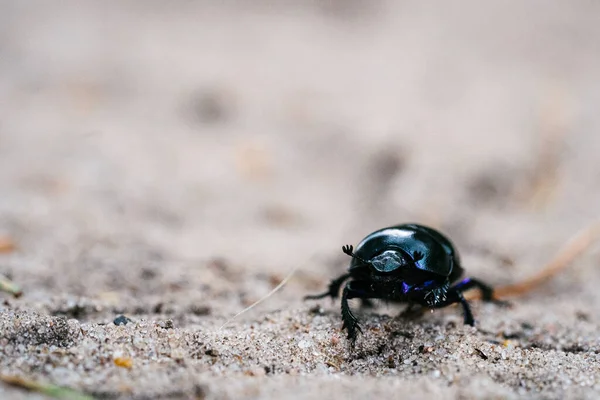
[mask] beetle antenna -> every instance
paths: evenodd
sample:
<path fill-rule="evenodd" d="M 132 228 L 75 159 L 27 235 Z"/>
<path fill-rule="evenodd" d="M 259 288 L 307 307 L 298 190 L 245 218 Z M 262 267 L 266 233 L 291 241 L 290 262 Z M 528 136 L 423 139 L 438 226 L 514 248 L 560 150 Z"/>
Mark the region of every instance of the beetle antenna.
<path fill-rule="evenodd" d="M 353 246 L 351 245 L 346 245 L 342 247 L 342 251 L 346 254 L 367 265 L 371 265 L 371 262 L 367 261 L 361 257 L 357 256 L 354 252 L 353 254 Z"/>

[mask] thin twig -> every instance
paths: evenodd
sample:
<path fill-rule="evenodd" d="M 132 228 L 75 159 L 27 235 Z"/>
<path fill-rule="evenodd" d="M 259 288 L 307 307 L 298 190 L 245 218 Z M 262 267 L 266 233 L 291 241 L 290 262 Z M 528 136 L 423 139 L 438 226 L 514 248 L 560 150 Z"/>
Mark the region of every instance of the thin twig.
<path fill-rule="evenodd" d="M 600 234 L 600 223 L 596 223 L 584 229 L 574 236 L 544 268 L 534 276 L 520 282 L 496 288 L 494 291 L 494 297 L 498 299 L 520 296 L 527 293 L 543 284 L 552 278 L 572 263 L 576 258 L 582 254 L 593 244 Z M 465 297 L 470 300 L 482 298 L 480 292 L 470 292 Z"/>

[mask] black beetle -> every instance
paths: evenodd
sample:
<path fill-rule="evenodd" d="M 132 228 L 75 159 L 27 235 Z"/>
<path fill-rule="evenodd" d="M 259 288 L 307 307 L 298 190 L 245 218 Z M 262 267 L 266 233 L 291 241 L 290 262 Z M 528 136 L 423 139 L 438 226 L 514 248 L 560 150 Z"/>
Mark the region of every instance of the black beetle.
<path fill-rule="evenodd" d="M 331 281 L 327 292 L 317 295 L 306 296 L 305 299 L 318 299 L 326 297 L 337 298 L 341 286 L 346 279 L 351 279 L 344 287 L 341 302 L 343 329 L 347 329 L 349 339 L 353 345 L 358 333 L 362 331 L 348 304 L 348 299 L 359 298 L 368 304 L 369 299 L 383 299 L 401 303 L 408 303 L 409 308 L 415 305 L 432 308 L 441 308 L 460 301 L 464 311 L 464 324 L 474 326 L 474 319 L 469 305 L 461 292 L 477 287 L 481 292 L 483 301 L 495 301 L 492 288 L 476 279 L 466 278 L 452 286 L 463 274 L 459 256 L 450 240 L 439 232 L 431 228 L 416 224 L 401 224 L 376 231 L 364 238 L 358 245 L 354 253 L 352 245 L 343 246 L 343 252 L 352 257 L 348 272 Z"/>

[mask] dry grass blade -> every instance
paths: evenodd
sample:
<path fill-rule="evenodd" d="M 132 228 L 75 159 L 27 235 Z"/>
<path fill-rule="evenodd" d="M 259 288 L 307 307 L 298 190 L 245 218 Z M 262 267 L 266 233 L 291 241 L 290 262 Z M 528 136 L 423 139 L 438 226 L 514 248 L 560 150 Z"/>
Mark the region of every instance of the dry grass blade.
<path fill-rule="evenodd" d="M 0 381 L 13 386 L 41 393 L 53 398 L 75 400 L 93 400 L 94 398 L 90 396 L 72 389 L 35 381 L 30 379 L 14 376 L 0 375 Z"/>
<path fill-rule="evenodd" d="M 293 276 L 298 269 L 300 269 L 300 265 L 296 265 L 280 283 L 268 293 L 264 296 L 232 317 L 225 321 L 217 330 L 221 330 L 235 319 L 241 315 L 245 313 L 266 300 L 278 291 L 287 284 L 287 283 Z M 308 260 L 312 263 L 312 258 Z"/>
<path fill-rule="evenodd" d="M 540 286 L 552 278 L 567 267 L 593 244 L 600 234 L 600 223 L 595 223 L 581 231 L 571 239 L 547 265 L 537 274 L 523 281 L 505 286 L 495 288 L 494 293 L 496 298 L 501 299 L 523 295 Z M 465 296 L 469 300 L 482 298 L 480 292 L 472 292 Z"/>
<path fill-rule="evenodd" d="M 15 297 L 19 298 L 22 294 L 22 291 L 20 287 L 16 284 L 4 277 L 4 276 L 0 275 L 0 292 L 6 292 L 11 294 Z"/>
<path fill-rule="evenodd" d="M 9 237 L 7 236 L 0 236 L 0 254 L 3 253 L 9 253 L 13 252 L 16 248 L 15 242 Z"/>

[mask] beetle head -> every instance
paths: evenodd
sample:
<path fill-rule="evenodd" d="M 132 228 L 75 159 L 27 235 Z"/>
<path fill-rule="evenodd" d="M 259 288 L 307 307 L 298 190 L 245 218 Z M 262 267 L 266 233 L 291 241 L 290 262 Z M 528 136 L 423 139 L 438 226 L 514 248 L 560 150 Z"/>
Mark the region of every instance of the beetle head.
<path fill-rule="evenodd" d="M 408 268 L 415 267 L 417 262 L 423 258 L 423 254 L 419 252 L 415 252 L 412 256 L 403 250 L 399 249 L 392 249 L 386 250 L 368 260 L 366 260 L 354 253 L 353 253 L 353 246 L 343 246 L 343 252 L 364 264 L 369 266 L 373 275 L 376 276 L 397 277 L 401 277 Z"/>
<path fill-rule="evenodd" d="M 382 253 L 372 258 L 368 264 L 371 268 L 372 272 L 376 274 L 386 275 L 393 274 L 403 267 L 410 263 L 406 259 L 402 253 L 395 250 L 387 250 Z"/>

